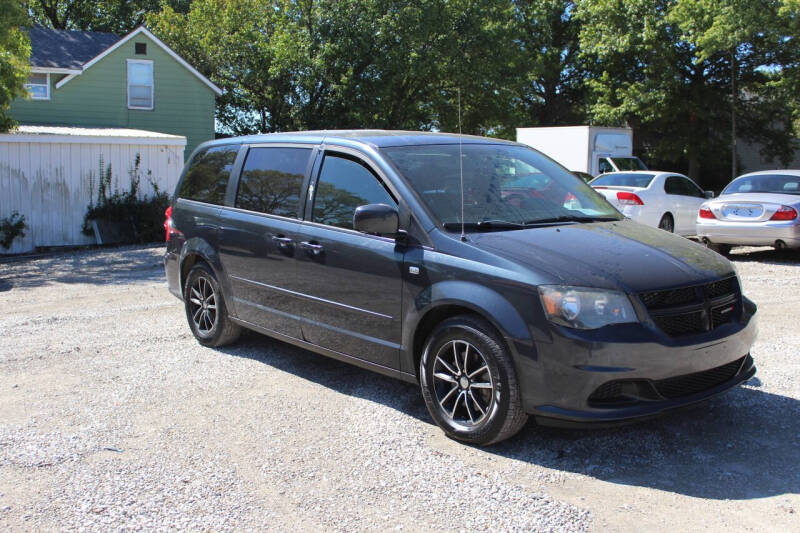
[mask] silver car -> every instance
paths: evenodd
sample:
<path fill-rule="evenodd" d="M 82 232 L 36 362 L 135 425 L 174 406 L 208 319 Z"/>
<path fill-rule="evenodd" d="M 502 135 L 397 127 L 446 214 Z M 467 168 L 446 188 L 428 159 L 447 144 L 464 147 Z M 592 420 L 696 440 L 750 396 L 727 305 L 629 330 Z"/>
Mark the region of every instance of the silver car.
<path fill-rule="evenodd" d="M 773 246 L 778 249 L 800 247 L 800 170 L 774 170 L 749 173 L 734 179 L 722 192 L 718 198 L 704 202 L 699 210 L 696 222 L 697 236 L 711 248 L 724 253 L 730 250 L 731 246 L 743 245 L 756 246 Z"/>

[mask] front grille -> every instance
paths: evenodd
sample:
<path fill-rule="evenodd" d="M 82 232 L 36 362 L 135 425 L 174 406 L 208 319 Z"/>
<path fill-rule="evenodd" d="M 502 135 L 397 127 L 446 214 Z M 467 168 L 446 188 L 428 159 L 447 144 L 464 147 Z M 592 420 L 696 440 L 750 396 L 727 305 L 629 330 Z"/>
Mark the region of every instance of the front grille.
<path fill-rule="evenodd" d="M 668 315 L 654 316 L 654 322 L 663 332 L 672 337 L 679 337 L 699 333 L 705 331 L 705 327 L 702 310 L 688 313 L 672 315 Z"/>
<path fill-rule="evenodd" d="M 711 319 L 712 329 L 727 323 L 732 322 L 735 314 L 735 304 L 726 304 L 721 306 L 716 307 L 711 310 Z"/>
<path fill-rule="evenodd" d="M 650 311 L 655 325 L 667 335 L 674 337 L 687 336 L 704 332 L 735 320 L 740 295 L 738 282 L 735 275 L 725 279 L 706 284 L 686 287 L 641 293 L 639 297 L 646 308 Z M 713 301 L 718 303 L 724 300 L 725 304 L 710 308 L 709 304 Z"/>
<path fill-rule="evenodd" d="M 704 291 L 707 299 L 714 299 L 737 292 L 738 284 L 735 276 L 715 282 L 711 283 L 705 286 Z"/>
<path fill-rule="evenodd" d="M 663 291 L 655 291 L 641 294 L 640 296 L 643 302 L 648 309 L 652 309 L 673 306 L 689 304 L 698 300 L 698 294 L 695 286 Z"/>
<path fill-rule="evenodd" d="M 668 399 L 674 399 L 698 393 L 712 388 L 726 382 L 735 377 L 743 366 L 749 366 L 745 361 L 747 358 L 749 363 L 750 355 L 725 365 L 701 372 L 654 381 L 653 384 L 660 395 Z"/>

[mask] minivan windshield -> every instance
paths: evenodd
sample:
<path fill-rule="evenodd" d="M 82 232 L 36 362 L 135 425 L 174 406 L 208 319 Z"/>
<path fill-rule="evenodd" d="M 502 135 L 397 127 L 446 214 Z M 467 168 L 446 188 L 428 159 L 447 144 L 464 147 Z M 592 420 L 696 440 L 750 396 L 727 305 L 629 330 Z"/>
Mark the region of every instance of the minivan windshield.
<path fill-rule="evenodd" d="M 620 186 L 646 188 L 654 178 L 656 174 L 628 173 L 610 173 L 598 177 L 591 182 L 591 186 Z"/>
<path fill-rule="evenodd" d="M 522 227 L 551 224 L 587 222 L 623 219 L 622 215 L 597 192 L 559 165 L 536 151 L 523 146 L 492 144 L 470 144 L 461 147 L 463 166 L 463 209 L 465 226 L 471 231 L 518 229 Z M 448 230 L 460 231 L 462 209 L 458 144 L 389 147 L 383 149 L 417 193 L 433 216 Z"/>
<path fill-rule="evenodd" d="M 720 194 L 747 193 L 763 193 L 800 194 L 800 176 L 794 175 L 770 174 L 762 175 L 744 176 L 733 180 Z"/>

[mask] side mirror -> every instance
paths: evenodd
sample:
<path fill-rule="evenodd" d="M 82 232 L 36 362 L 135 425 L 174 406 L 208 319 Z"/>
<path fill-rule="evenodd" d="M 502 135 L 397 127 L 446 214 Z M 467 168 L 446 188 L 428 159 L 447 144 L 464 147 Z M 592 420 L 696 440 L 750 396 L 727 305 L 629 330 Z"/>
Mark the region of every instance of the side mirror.
<path fill-rule="evenodd" d="M 357 207 L 353 217 L 353 226 L 355 230 L 366 233 L 381 235 L 394 235 L 398 234 L 399 220 L 398 212 L 396 208 L 385 204 L 370 204 Z"/>
<path fill-rule="evenodd" d="M 706 199 L 711 199 L 715 197 L 715 195 L 713 191 L 708 190 L 703 192 Z"/>

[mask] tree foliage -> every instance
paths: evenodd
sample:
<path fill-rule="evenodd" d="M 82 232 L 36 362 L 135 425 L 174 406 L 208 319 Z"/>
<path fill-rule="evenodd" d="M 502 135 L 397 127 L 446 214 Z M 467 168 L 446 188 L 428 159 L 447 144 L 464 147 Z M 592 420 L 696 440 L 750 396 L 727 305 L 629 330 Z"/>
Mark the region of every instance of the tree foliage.
<path fill-rule="evenodd" d="M 790 160 L 800 126 L 800 97 L 795 89 L 800 81 L 800 0 L 337 0 L 29 0 L 33 21 L 53 27 L 125 33 L 142 22 L 225 91 L 217 101 L 217 126 L 221 134 L 340 128 L 378 128 L 457 131 L 459 89 L 461 93 L 463 132 L 514 138 L 515 127 L 576 124 L 631 125 L 635 132 L 636 150 L 653 166 L 687 172 L 709 187 L 721 185 L 731 174 L 731 110 L 734 105 L 738 137 L 761 146 L 764 155 L 783 165 Z"/>
<path fill-rule="evenodd" d="M 34 22 L 57 29 L 85 30 L 126 34 L 144 22 L 146 13 L 160 11 L 162 0 L 30 0 L 29 7 Z M 189 7 L 191 0 L 170 0 L 166 3 L 178 11 L 185 12 Z"/>
<path fill-rule="evenodd" d="M 16 98 L 26 96 L 27 92 L 24 87 L 29 72 L 30 42 L 23 28 L 28 22 L 23 4 L 18 0 L 0 0 L 0 11 L 3 15 L 0 19 L 0 132 L 7 131 L 16 124 L 8 114 L 11 102 Z"/>
<path fill-rule="evenodd" d="M 786 115 L 786 104 L 768 91 L 773 78 L 764 67 L 770 65 L 770 37 L 740 21 L 739 4 L 749 4 L 733 0 L 585 0 L 577 3 L 576 15 L 582 22 L 580 41 L 584 58 L 593 65 L 586 84 L 591 92 L 590 121 L 611 125 L 629 124 L 634 128 L 639 143 L 651 161 L 672 163 L 673 167 L 686 168 L 690 176 L 709 185 L 719 185 L 730 173 L 731 127 L 731 99 L 735 97 L 739 137 L 764 144 L 770 155 L 787 159 L 791 152 L 790 137 L 781 118 Z M 732 96 L 733 79 L 740 89 Z M 710 181 L 709 175 L 715 176 L 717 183 Z"/>
<path fill-rule="evenodd" d="M 508 100 L 507 90 L 498 82 L 509 69 L 502 55 L 512 46 L 508 29 L 510 4 L 497 0 L 423 0 L 412 3 L 390 0 L 276 0 L 270 3 L 256 0 L 196 0 L 185 17 L 169 8 L 147 18 L 155 32 L 178 51 L 190 58 L 226 90 L 216 117 L 222 126 L 232 133 L 283 131 L 287 129 L 369 127 L 424 129 L 457 127 L 456 89 L 461 88 L 464 105 L 464 130 L 485 133 L 496 127 Z"/>
<path fill-rule="evenodd" d="M 513 3 L 513 21 L 514 55 L 510 58 L 513 63 L 512 75 L 507 78 L 515 87 L 515 112 L 513 117 L 517 125 L 534 126 L 538 125 L 545 126 L 581 123 L 585 117 L 585 92 L 584 87 L 585 67 L 579 53 L 579 38 L 580 25 L 574 16 L 574 3 L 561 0 L 521 0 Z"/>

